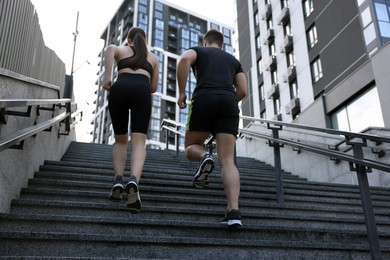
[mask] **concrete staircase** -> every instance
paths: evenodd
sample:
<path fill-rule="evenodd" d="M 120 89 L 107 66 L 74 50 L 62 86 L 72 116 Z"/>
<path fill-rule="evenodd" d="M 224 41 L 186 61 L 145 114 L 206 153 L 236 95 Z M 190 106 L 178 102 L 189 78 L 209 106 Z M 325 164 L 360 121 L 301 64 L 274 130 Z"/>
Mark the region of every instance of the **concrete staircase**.
<path fill-rule="evenodd" d="M 29 182 L 28 187 L 23 189 L 19 198 L 13 201 L 10 214 L 0 214 L 0 258 L 33 259 L 49 258 L 54 259 L 74 258 L 105 259 L 315 259 L 371 259 L 358 187 L 354 186 L 311 182 L 288 173 L 284 173 L 285 207 L 279 206 L 276 201 L 274 174 L 272 167 L 256 160 L 248 158 L 238 158 L 237 164 L 241 174 L 241 192 L 240 203 L 244 226 L 237 230 L 230 230 L 219 225 L 225 210 L 225 198 L 220 179 L 220 169 L 218 165 L 211 176 L 209 188 L 200 190 L 191 187 L 191 181 L 197 164 L 187 161 L 182 153 L 178 157 L 174 151 L 149 150 L 140 187 L 142 203 L 142 213 L 132 215 L 126 209 L 125 201 L 118 203 L 111 202 L 107 199 L 113 180 L 111 157 L 112 146 L 73 142 L 61 161 L 47 161 Z M 390 189 L 372 187 L 372 194 L 383 258 L 390 259 Z"/>

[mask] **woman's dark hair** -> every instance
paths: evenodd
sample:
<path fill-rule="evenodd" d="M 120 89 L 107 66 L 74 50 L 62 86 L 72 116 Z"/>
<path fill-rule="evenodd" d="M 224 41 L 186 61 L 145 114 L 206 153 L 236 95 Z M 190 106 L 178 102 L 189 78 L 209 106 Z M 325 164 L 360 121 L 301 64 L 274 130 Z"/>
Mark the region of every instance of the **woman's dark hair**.
<path fill-rule="evenodd" d="M 209 29 L 211 30 L 207 31 L 203 38 L 203 40 L 204 40 L 211 44 L 216 43 L 220 48 L 223 44 L 223 40 L 224 40 L 223 34 L 219 31 L 215 29 Z"/>
<path fill-rule="evenodd" d="M 147 61 L 147 52 L 148 52 L 146 40 L 146 35 L 144 30 L 138 27 L 134 27 L 129 30 L 128 35 L 128 39 L 131 39 L 134 45 L 134 56 L 132 57 L 130 67 L 134 70 L 141 68 Z"/>

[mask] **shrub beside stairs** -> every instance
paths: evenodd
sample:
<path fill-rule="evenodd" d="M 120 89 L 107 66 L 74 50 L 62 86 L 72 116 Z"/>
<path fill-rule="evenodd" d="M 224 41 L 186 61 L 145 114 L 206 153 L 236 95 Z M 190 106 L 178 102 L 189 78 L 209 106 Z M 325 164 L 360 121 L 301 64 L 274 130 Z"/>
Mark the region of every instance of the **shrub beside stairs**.
<path fill-rule="evenodd" d="M 125 199 L 119 203 L 111 202 L 107 199 L 113 180 L 110 145 L 73 142 L 61 161 L 46 161 L 21 192 L 20 197 L 12 202 L 10 214 L 0 214 L 0 258 L 39 259 L 45 258 L 142 259 L 371 259 L 358 186 L 311 182 L 288 173 L 284 173 L 285 206 L 279 206 L 276 201 L 274 168 L 252 158 L 237 158 L 237 164 L 241 174 L 241 190 L 240 203 L 244 226 L 237 230 L 230 230 L 219 224 L 225 212 L 225 197 L 220 179 L 220 169 L 218 163 L 210 179 L 210 186 L 203 190 L 192 188 L 191 181 L 197 164 L 189 162 L 181 152 L 177 157 L 175 151 L 157 150 L 148 150 L 143 176 L 140 184 L 142 211 L 138 214 L 130 214 L 126 209 Z M 383 258 L 390 259 L 390 188 L 371 188 Z M 125 180 L 128 180 L 128 170 Z"/>

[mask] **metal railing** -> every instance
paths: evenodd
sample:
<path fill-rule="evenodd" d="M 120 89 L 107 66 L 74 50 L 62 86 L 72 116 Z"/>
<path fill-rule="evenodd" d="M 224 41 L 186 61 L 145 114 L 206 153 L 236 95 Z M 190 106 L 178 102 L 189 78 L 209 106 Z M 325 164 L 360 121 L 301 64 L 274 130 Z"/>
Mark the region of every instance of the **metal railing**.
<path fill-rule="evenodd" d="M 288 123 L 245 116 L 241 116 L 241 119 L 267 125 L 267 129 L 271 131 L 266 133 L 246 128 L 239 129 L 239 133 L 241 137 L 245 137 L 265 140 L 274 149 L 274 163 L 276 179 L 276 184 L 277 202 L 282 205 L 285 203 L 284 198 L 280 147 L 289 146 L 298 151 L 303 150 L 328 157 L 338 161 L 345 161 L 349 163 L 350 170 L 357 173 L 358 184 L 361 197 L 364 217 L 372 259 L 382 259 L 381 248 L 380 250 L 379 239 L 368 182 L 367 173 L 373 169 L 390 172 L 390 164 L 383 163 L 364 158 L 364 154 L 363 147 L 367 147 L 367 141 L 371 141 L 377 144 L 386 143 L 390 143 L 390 138 L 383 136 L 361 133 L 348 132 L 331 129 L 314 127 Z M 283 127 L 290 127 L 299 131 L 312 132 L 314 135 L 327 134 L 345 138 L 343 141 L 328 145 L 327 148 L 305 143 L 300 140 L 293 140 L 280 137 L 279 133 L 283 130 Z M 172 120 L 164 119 L 161 125 L 161 130 L 165 130 L 167 134 L 167 150 L 169 145 L 169 136 L 170 132 L 175 133 L 176 148 L 177 154 L 179 151 L 179 137 L 185 135 L 181 129 L 184 125 Z M 204 143 L 212 147 L 213 139 L 211 136 Z M 348 147 L 343 151 L 338 150 L 342 143 Z M 352 155 L 345 153 L 350 150 L 352 151 Z M 373 154 L 379 152 L 372 150 Z M 383 157 L 384 152 L 380 153 Z"/>
<path fill-rule="evenodd" d="M 185 131 L 182 130 L 183 127 L 185 130 L 185 125 L 179 122 L 177 122 L 173 120 L 168 119 L 164 119 L 161 123 L 161 131 L 165 130 L 166 136 L 166 149 L 169 150 L 169 137 L 171 133 L 175 134 L 175 146 L 176 154 L 177 156 L 180 150 L 180 145 L 179 138 L 185 136 Z M 205 140 L 204 145 L 211 155 L 213 153 L 213 149 L 215 145 L 215 141 L 214 137 L 210 134 L 208 138 Z"/>
<path fill-rule="evenodd" d="M 169 119 L 164 119 L 161 123 L 161 131 L 165 130 L 166 136 L 166 150 L 169 150 L 169 141 L 171 133 L 173 133 L 175 137 L 176 156 L 177 155 L 178 155 L 180 148 L 180 143 L 179 141 L 180 137 L 184 137 L 185 136 L 185 132 L 181 130 L 181 128 L 185 128 L 185 125 L 179 122 Z"/>
<path fill-rule="evenodd" d="M 50 128 L 55 125 L 65 123 L 65 132 L 58 131 L 58 136 L 63 135 L 68 135 L 71 129 L 71 124 L 72 118 L 76 116 L 76 114 L 71 112 L 71 99 L 0 99 L 0 124 L 7 124 L 6 116 L 12 116 L 31 117 L 32 107 L 36 106 L 36 115 L 39 116 L 42 110 L 50 111 L 54 112 L 52 118 L 40 123 L 36 123 L 32 126 L 21 129 L 0 138 L 0 151 L 13 147 L 16 148 L 22 148 L 25 139 L 35 135 L 40 132 Z M 56 107 L 60 108 L 66 108 L 66 111 L 56 116 L 54 114 Z M 26 107 L 26 111 L 20 111 L 12 110 L 9 108 L 15 108 L 18 107 Z"/>
<path fill-rule="evenodd" d="M 321 128 L 269 120 L 245 116 L 242 116 L 241 119 L 267 125 L 267 129 L 271 131 L 271 134 L 248 129 L 240 129 L 239 131 L 241 136 L 266 140 L 273 147 L 278 201 L 280 204 L 284 204 L 284 200 L 282 174 L 280 148 L 285 145 L 290 146 L 294 149 L 299 149 L 322 155 L 339 160 L 348 162 L 351 170 L 357 173 L 358 184 L 361 198 L 369 245 L 372 259 L 382 259 L 382 257 L 377 229 L 367 175 L 367 173 L 373 169 L 390 172 L 390 164 L 377 162 L 369 159 L 365 159 L 363 148 L 367 146 L 367 141 L 371 141 L 379 144 L 386 143 L 390 143 L 390 138 L 383 136 L 361 133 L 348 132 L 331 129 Z M 315 133 L 326 133 L 332 135 L 345 137 L 343 142 L 352 149 L 352 156 L 343 152 L 337 151 L 337 147 L 342 143 L 340 142 L 335 146 L 329 145 L 327 150 L 326 148 L 305 144 L 300 141 L 295 141 L 279 137 L 279 132 L 283 130 L 283 126 L 303 130 Z"/>

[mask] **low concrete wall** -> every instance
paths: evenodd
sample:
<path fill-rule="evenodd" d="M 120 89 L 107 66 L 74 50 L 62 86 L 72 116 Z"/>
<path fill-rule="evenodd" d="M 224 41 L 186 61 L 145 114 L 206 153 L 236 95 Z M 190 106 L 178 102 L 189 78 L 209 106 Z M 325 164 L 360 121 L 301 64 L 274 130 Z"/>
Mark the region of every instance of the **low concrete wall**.
<path fill-rule="evenodd" d="M 290 146 L 285 146 L 281 151 L 282 170 L 307 179 L 310 181 L 347 184 L 358 184 L 356 172 L 350 170 L 349 163 L 345 162 L 341 162 L 337 163 L 326 156 L 317 154 L 307 151 L 296 152 Z M 265 140 L 261 140 L 242 138 L 237 140 L 237 155 L 255 158 L 274 166 L 274 161 L 273 148 L 268 145 Z M 305 130 L 296 130 L 283 128 L 280 132 L 280 137 L 286 139 L 295 141 L 299 140 L 303 143 L 308 144 L 312 143 L 323 148 L 328 148 L 328 145 L 335 145 L 340 141 L 345 140 L 341 137 L 324 134 L 318 134 L 314 135 Z M 388 163 L 390 154 L 390 144 L 377 144 L 368 142 L 368 147 L 364 148 L 364 153 L 365 159 L 369 159 L 380 162 Z M 390 187 L 390 173 L 376 170 L 373 170 L 368 176 L 370 186 Z M 389 129 L 383 129 L 375 128 L 365 133 L 386 136 L 390 135 Z M 268 130 L 264 124 L 251 125 L 250 129 L 259 131 L 271 135 L 271 130 Z M 371 148 L 382 149 L 387 153 L 384 157 L 379 158 L 378 154 L 373 153 Z M 347 154 L 352 154 L 352 151 L 348 151 Z"/>
<path fill-rule="evenodd" d="M 0 212 L 7 213 L 10 209 L 11 200 L 18 197 L 22 187 L 26 187 L 29 180 L 44 162 L 46 160 L 59 160 L 63 155 L 67 149 L 71 141 L 75 140 L 75 133 L 73 129 L 69 135 L 64 135 L 58 136 L 60 125 L 56 125 L 51 128 L 51 131 L 44 131 L 31 138 L 26 139 L 22 150 L 10 149 L 10 148 L 0 152 Z M 0 99 L 25 98 L 58 98 L 58 87 L 2 69 L 0 69 Z M 54 112 L 41 110 L 38 116 L 34 105 L 30 117 L 6 116 L 7 124 L 3 125 L 0 124 L 0 136 L 3 137 L 14 132 L 44 121 L 64 112 L 64 108 L 61 109 L 57 108 Z M 27 107 L 11 108 L 9 110 L 26 111 Z"/>

